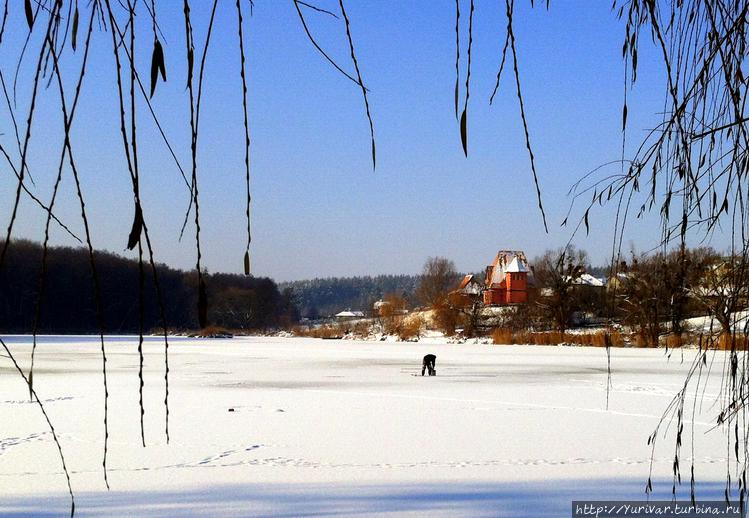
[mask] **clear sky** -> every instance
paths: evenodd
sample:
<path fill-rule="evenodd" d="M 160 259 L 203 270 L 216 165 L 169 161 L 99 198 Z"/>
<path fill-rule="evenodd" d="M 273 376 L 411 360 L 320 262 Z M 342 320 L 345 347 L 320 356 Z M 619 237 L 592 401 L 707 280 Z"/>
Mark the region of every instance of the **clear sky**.
<path fill-rule="evenodd" d="M 453 106 L 455 36 L 453 1 L 350 1 L 346 3 L 363 78 L 369 89 L 378 153 L 377 171 L 372 171 L 368 125 L 359 88 L 325 62 L 305 36 L 291 1 L 255 0 L 253 15 L 246 20 L 252 150 L 253 273 L 284 280 L 316 277 L 419 272 L 427 256 L 447 256 L 463 271 L 482 270 L 499 248 L 522 249 L 531 257 L 568 242 L 572 228 L 559 226 L 571 201 L 566 193 L 575 180 L 595 167 L 621 157 L 622 61 L 623 23 L 615 18 L 608 1 L 552 1 L 550 11 L 518 1 L 515 25 L 526 109 L 550 231 L 546 234 L 537 208 L 511 69 L 506 68 L 497 99 L 489 105 L 505 33 L 504 1 L 476 0 L 468 128 L 470 157 L 464 158 Z M 241 272 L 245 238 L 243 139 L 240 78 L 234 1 L 220 1 L 206 74 L 198 160 L 204 261 L 210 271 Z M 95 30 L 92 60 L 73 134 L 92 223 L 94 246 L 124 254 L 132 217 L 131 189 L 119 134 L 114 65 L 109 34 Z M 139 145 L 144 207 L 160 261 L 182 269 L 195 266 L 194 227 L 191 223 L 182 242 L 177 241 L 189 194 L 142 102 L 139 111 Z M 189 114 L 181 1 L 157 2 L 169 80 L 158 87 L 153 104 L 186 169 L 189 164 Z M 32 136 L 30 165 L 39 197 L 49 200 L 61 143 L 58 93 L 52 86 L 43 90 Z M 638 141 L 658 120 L 664 93 L 658 53 L 643 41 L 637 83 L 629 101 L 629 142 Z M 305 10 L 310 29 L 338 62 L 353 73 L 343 20 Z M 614 205 L 593 212 L 591 234 L 574 239 L 577 245 L 588 250 L 594 263 L 605 263 L 611 254 Z M 10 31 L 0 63 L 7 82 L 12 75 L 26 28 L 20 3 L 10 14 Z M 659 238 L 656 217 L 630 224 L 624 248 L 649 249 Z M 41 239 L 45 214 L 26 200 L 22 204 L 15 236 Z M 59 215 L 83 234 L 71 179 L 66 172 Z M 16 183 L 5 163 L 0 166 L 0 217 L 5 228 Z M 27 110 L 33 61 L 27 57 L 19 75 L 18 114 Z M 205 31 L 209 2 L 192 2 L 197 48 Z M 8 149 L 16 148 L 6 109 L 0 119 L 0 139 Z M 151 43 L 136 50 L 139 73 L 148 80 Z M 69 53 L 63 67 L 67 83 L 73 82 L 78 57 Z M 468 0 L 462 0 L 462 55 L 466 50 Z M 142 18 L 135 27 L 148 43 L 149 20 Z M 316 0 L 316 5 L 339 13 L 337 0 Z M 55 229 L 53 242 L 71 245 L 71 240 Z"/>

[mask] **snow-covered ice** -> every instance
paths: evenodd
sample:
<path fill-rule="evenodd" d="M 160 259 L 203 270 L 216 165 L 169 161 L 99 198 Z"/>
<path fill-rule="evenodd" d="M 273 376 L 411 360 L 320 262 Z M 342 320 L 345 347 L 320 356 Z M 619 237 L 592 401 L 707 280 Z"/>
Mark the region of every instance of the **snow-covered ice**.
<path fill-rule="evenodd" d="M 43 337 L 36 353 L 35 387 L 60 437 L 76 496 L 76 516 L 302 516 L 306 515 L 569 516 L 571 499 L 643 499 L 651 452 L 646 442 L 666 406 L 679 389 L 696 350 L 675 351 L 668 359 L 662 350 L 612 349 L 612 384 L 606 409 L 607 363 L 604 348 L 367 342 L 265 337 L 210 340 L 170 339 L 170 444 L 164 436 L 164 374 L 163 341 L 148 337 L 145 346 L 145 449 L 140 444 L 137 337 L 108 337 L 109 419 L 109 492 L 102 477 L 103 429 L 103 391 L 99 343 L 95 337 Z M 67 489 L 55 446 L 37 405 L 28 401 L 28 389 L 7 358 L 0 357 L 0 514 L 56 516 L 68 514 Z M 696 403 L 697 417 L 686 424 L 681 496 L 688 499 L 692 428 L 699 498 L 722 498 L 726 469 L 725 431 L 714 428 L 724 353 L 717 352 L 713 372 Z M 659 438 L 652 469 L 656 496 L 670 497 L 674 437 Z M 23 367 L 28 368 L 31 350 L 29 337 L 3 337 Z M 420 377 L 421 357 L 429 351 L 437 355 L 437 377 Z"/>

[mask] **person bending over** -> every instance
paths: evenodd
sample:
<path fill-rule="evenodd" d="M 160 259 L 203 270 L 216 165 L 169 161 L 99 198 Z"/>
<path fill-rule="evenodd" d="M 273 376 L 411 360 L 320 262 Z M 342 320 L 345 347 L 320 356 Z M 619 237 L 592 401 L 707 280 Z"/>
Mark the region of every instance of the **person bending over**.
<path fill-rule="evenodd" d="M 428 371 L 428 376 L 435 376 L 436 372 L 435 368 L 436 356 L 433 354 L 428 354 L 423 357 L 422 371 L 421 375 L 424 376 L 425 371 Z"/>

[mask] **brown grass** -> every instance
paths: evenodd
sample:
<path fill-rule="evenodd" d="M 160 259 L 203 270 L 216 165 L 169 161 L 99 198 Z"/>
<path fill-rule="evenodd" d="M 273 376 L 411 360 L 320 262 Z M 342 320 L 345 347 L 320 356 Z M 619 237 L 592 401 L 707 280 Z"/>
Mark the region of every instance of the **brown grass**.
<path fill-rule="evenodd" d="M 566 336 L 568 342 L 577 343 L 575 344 L 599 347 L 605 347 L 607 344 L 607 339 L 608 337 L 610 347 L 624 347 L 625 343 L 624 336 L 619 331 L 611 330 L 599 331 L 593 333 L 569 335 Z"/>
<path fill-rule="evenodd" d="M 513 333 L 511 330 L 504 328 L 496 328 L 492 333 L 492 340 L 494 344 L 510 344 L 517 343 L 513 341 Z"/>
<path fill-rule="evenodd" d="M 698 339 L 690 333 L 684 333 L 679 334 L 677 333 L 670 333 L 663 338 L 663 341 L 666 347 L 671 348 L 679 348 L 688 345 L 697 343 Z"/>
<path fill-rule="evenodd" d="M 592 333 L 576 334 L 565 333 L 564 338 L 560 332 L 538 332 L 524 331 L 514 332 L 505 328 L 496 328 L 492 334 L 492 340 L 494 344 L 520 344 L 543 345 L 557 345 L 563 343 L 570 343 L 587 346 L 604 347 L 606 344 L 606 336 L 608 335 L 612 347 L 623 347 L 625 343 L 623 335 L 617 331 L 597 331 Z"/>
<path fill-rule="evenodd" d="M 360 321 L 356 322 L 344 322 L 324 325 L 317 327 L 311 327 L 297 326 L 291 329 L 291 333 L 295 336 L 300 337 L 323 338 L 342 338 L 347 335 L 362 339 L 368 337 L 372 331 L 372 322 L 366 321 Z"/>
<path fill-rule="evenodd" d="M 309 328 L 299 327 L 292 329 L 292 333 L 296 336 L 302 337 L 321 338 L 342 338 L 347 331 L 340 325 L 325 325 L 318 327 L 313 327 Z"/>
<path fill-rule="evenodd" d="M 720 350 L 729 351 L 733 348 L 737 351 L 745 351 L 749 345 L 749 337 L 738 334 L 734 335 L 727 333 L 722 333 L 717 337 L 703 337 L 703 347 Z"/>
<path fill-rule="evenodd" d="M 634 346 L 640 348 L 644 348 L 653 347 L 653 346 L 647 336 L 639 332 L 633 333 L 633 342 Z"/>

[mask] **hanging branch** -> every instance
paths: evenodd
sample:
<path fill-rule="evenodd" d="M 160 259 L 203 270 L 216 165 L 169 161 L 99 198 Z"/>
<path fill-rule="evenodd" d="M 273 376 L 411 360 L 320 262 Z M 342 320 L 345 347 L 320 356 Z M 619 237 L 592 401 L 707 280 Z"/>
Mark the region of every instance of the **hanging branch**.
<path fill-rule="evenodd" d="M 489 99 L 489 104 L 492 105 L 498 89 L 506 61 L 508 48 L 512 54 L 516 91 L 524 133 L 526 148 L 528 153 L 536 194 L 538 207 L 541 214 L 545 231 L 548 233 L 548 226 L 535 164 L 535 158 L 531 144 L 520 80 L 515 38 L 513 27 L 514 0 L 505 0 L 507 25 L 506 26 L 506 36 L 501 53 L 501 57 L 494 87 Z M 469 95 L 468 91 L 469 77 L 466 77 L 466 93 L 465 106 L 461 120 L 461 135 L 464 151 L 467 157 L 467 119 L 466 115 Z M 468 76 L 470 76 L 470 51 L 471 23 L 469 22 Z M 470 10 L 472 15 L 473 9 L 473 3 Z M 566 220 L 562 224 L 566 224 Z"/>
<path fill-rule="evenodd" d="M 460 61 L 460 34 L 459 30 L 460 14 L 460 0 L 455 0 L 456 15 L 455 20 L 456 49 L 455 70 L 456 75 L 454 93 L 454 101 L 455 117 L 457 121 L 458 119 L 459 91 L 460 71 L 459 67 Z"/>
<path fill-rule="evenodd" d="M 334 13 L 325 9 L 319 7 L 302 1 L 303 0 L 297 0 L 298 4 L 302 6 L 306 7 L 320 13 L 326 14 L 334 18 L 338 19 L 338 16 Z M 252 2 L 250 2 L 251 10 L 252 8 Z"/>
<path fill-rule="evenodd" d="M 6 24 L 8 16 L 8 0 L 5 0 L 3 9 L 2 22 L 0 22 L 0 45 L 2 44 L 2 40 L 5 32 Z"/>
<path fill-rule="evenodd" d="M 372 155 L 373 169 L 376 169 L 376 153 L 373 123 L 368 100 L 367 91 L 362 79 L 356 56 L 353 42 L 350 31 L 350 22 L 345 10 L 343 0 L 339 0 L 339 3 L 342 14 L 345 21 L 346 33 L 349 45 L 351 56 L 355 69 L 357 77 L 357 82 L 361 88 L 365 106 L 367 119 L 369 123 L 371 140 L 371 151 Z"/>
<path fill-rule="evenodd" d="M 157 116 L 140 78 L 136 67 L 135 72 L 135 78 L 142 96 L 142 98 L 149 110 L 153 121 L 157 128 L 175 164 L 179 170 L 185 184 L 190 192 L 188 207 L 185 214 L 179 237 L 180 242 L 191 212 L 193 200 L 192 187 L 178 158 Z M 113 26 L 119 40 L 117 48 L 122 47 L 131 66 L 132 66 L 133 60 L 124 42 L 124 34 L 117 24 L 116 19 L 112 19 Z M 153 264 L 153 253 L 149 246 L 149 252 L 150 260 Z M 191 60 L 187 71 L 191 74 L 192 70 Z M 146 233 L 146 228 L 144 224 L 144 233 Z M 155 272 L 155 266 L 152 266 Z"/>
<path fill-rule="evenodd" d="M 469 17 L 468 43 L 467 54 L 467 71 L 465 85 L 466 92 L 465 95 L 464 107 L 460 119 L 460 131 L 461 141 L 465 156 L 467 157 L 467 111 L 470 92 L 469 86 L 470 86 L 471 59 L 472 41 L 472 29 L 474 9 L 474 0 L 471 0 L 470 4 Z"/>
<path fill-rule="evenodd" d="M 241 6 L 241 0 L 236 1 L 238 28 L 238 33 L 240 56 L 240 72 L 242 83 L 242 90 L 243 112 L 245 155 L 244 159 L 245 163 L 246 183 L 246 208 L 247 240 L 246 249 L 244 257 L 244 271 L 245 275 L 250 275 L 251 269 L 250 261 L 251 227 L 250 213 L 251 203 L 250 180 L 250 138 L 248 118 L 247 97 L 247 84 L 245 70 L 245 57 L 243 31 L 243 20 Z"/>
<path fill-rule="evenodd" d="M 27 22 L 29 26 L 29 30 L 27 34 L 18 60 L 16 63 L 13 86 L 13 103 L 15 107 L 17 104 L 17 83 L 20 71 L 31 36 L 33 27 L 33 21 L 36 17 L 36 14 L 32 10 L 25 6 Z M 42 4 L 37 4 L 37 13 L 40 8 Z M 43 41 L 43 45 L 46 45 L 47 38 L 45 37 Z M 50 18 L 50 27 L 48 31 L 50 30 L 52 23 L 52 18 Z M 38 69 L 41 65 L 41 62 L 37 67 Z"/>
<path fill-rule="evenodd" d="M 506 60 L 506 56 L 510 40 L 510 30 L 508 27 L 507 31 L 506 36 L 501 53 L 501 59 L 494 88 L 491 95 L 489 100 L 489 104 L 492 105 L 497 92 L 499 87 L 501 77 Z M 510 23 L 508 19 L 508 24 Z"/>
<path fill-rule="evenodd" d="M 146 241 L 146 245 L 149 255 L 149 260 L 155 289 L 157 297 L 157 303 L 163 332 L 164 344 L 164 377 L 165 389 L 164 396 L 165 418 L 165 432 L 166 442 L 168 445 L 170 440 L 169 427 L 169 353 L 168 328 L 163 294 L 157 270 L 148 228 L 144 218 L 143 225 L 143 235 Z"/>
<path fill-rule="evenodd" d="M 53 220 L 58 224 L 60 228 L 68 234 L 68 235 L 79 243 L 82 243 L 81 239 L 64 223 L 52 212 L 51 207 L 46 205 L 35 195 L 34 195 L 23 182 L 23 190 L 28 196 L 34 202 Z M 17 179 L 21 178 L 7 150 L 0 144 L 0 154 L 2 154 Z"/>
<path fill-rule="evenodd" d="M 45 225 L 41 269 L 38 281 L 38 292 L 32 334 L 32 345 L 31 364 L 28 377 L 30 394 L 33 386 L 34 365 L 38 331 L 41 319 L 41 310 L 46 289 L 46 279 L 50 232 L 50 222 L 54 217 L 52 211 L 57 198 L 66 156 L 67 148 L 63 146 L 58 164 L 57 175 L 55 182 Z M 70 134 L 74 116 L 76 112 L 88 61 L 90 43 L 96 8 L 92 8 L 91 15 L 88 26 L 81 67 L 76 85 L 75 92 L 70 112 L 70 118 L 65 120 L 65 133 Z M 80 244 L 80 239 L 76 238 Z"/>
<path fill-rule="evenodd" d="M 293 0 L 301 23 L 308 38 L 313 45 L 324 58 L 337 70 L 347 78 L 358 85 L 362 86 L 359 80 L 358 80 L 345 71 L 327 54 L 317 42 L 311 33 L 307 25 L 303 14 L 300 8 L 300 4 L 299 0 Z"/>
<path fill-rule="evenodd" d="M 2 71 L 0 71 L 0 84 L 2 88 L 8 111 L 14 131 L 15 138 L 19 155 L 22 153 L 22 148 L 18 126 L 15 114 L 7 89 Z M 35 187 L 35 183 L 27 164 L 27 173 L 31 182 Z"/>
<path fill-rule="evenodd" d="M 600 179 L 591 176 L 573 187 L 573 201 L 586 190 L 597 188 L 599 206 L 614 199 L 617 205 L 612 254 L 612 275 L 616 275 L 624 233 L 633 205 L 637 219 L 657 208 L 661 226 L 661 239 L 655 248 L 665 249 L 676 241 L 684 251 L 687 232 L 698 232 L 707 240 L 727 219 L 731 234 L 730 258 L 723 267 L 729 272 L 728 291 L 733 292 L 744 288 L 749 268 L 749 213 L 745 195 L 749 158 L 749 131 L 746 114 L 746 79 L 742 72 L 747 58 L 747 36 L 749 5 L 748 1 L 698 0 L 681 4 L 635 0 L 615 3 L 618 18 L 625 20 L 625 36 L 622 50 L 625 69 L 622 114 L 622 154 L 625 150 L 628 119 L 627 91 L 636 81 L 640 35 L 653 44 L 660 57 L 665 79 L 662 121 L 646 134 L 619 172 Z M 746 346 L 747 329 L 740 330 L 730 317 L 731 300 L 746 296 L 726 292 L 727 315 L 715 308 L 707 309 L 721 324 L 721 332 L 700 337 L 699 364 L 688 371 L 684 384 L 662 416 L 661 422 L 675 422 L 672 492 L 681 481 L 680 462 L 686 394 L 688 383 L 700 384 L 702 366 L 706 364 L 705 348 L 727 348 L 726 365 L 722 373 L 721 402 L 718 426 L 725 427 L 727 452 L 726 500 L 732 491 L 731 474 L 734 462 L 738 476 L 736 485 L 742 507 L 746 494 L 746 472 L 749 467 L 749 434 L 747 426 L 747 395 L 749 357 Z M 694 464 L 692 460 L 690 490 L 694 501 Z M 681 199 L 681 210 L 672 215 L 673 203 Z M 587 217 L 592 204 L 584 211 Z"/>
<path fill-rule="evenodd" d="M 64 142 L 70 167 L 75 181 L 76 191 L 80 206 L 82 219 L 84 226 L 89 259 L 89 265 L 93 282 L 93 293 L 95 304 L 95 310 L 99 332 L 100 345 L 102 357 L 102 370 L 104 390 L 104 448 L 102 465 L 105 484 L 109 490 L 107 470 L 108 439 L 109 434 L 108 423 L 108 400 L 109 396 L 106 364 L 107 360 L 104 339 L 104 325 L 101 300 L 101 289 L 95 261 L 95 254 L 91 239 L 91 235 L 77 167 L 75 163 L 70 138 L 70 130 L 69 126 L 65 129 Z M 64 89 L 56 52 L 51 44 L 50 49 L 53 60 L 53 70 L 58 84 L 60 95 L 60 102 L 63 120 L 68 121 L 70 119 L 66 105 Z"/>
<path fill-rule="evenodd" d="M 548 235 L 548 227 L 545 212 L 542 201 L 540 188 L 536 171 L 534 154 L 531 145 L 527 121 L 525 112 L 519 73 L 516 46 L 515 38 L 512 26 L 513 6 L 514 0 L 506 0 L 506 11 L 508 19 L 508 32 L 513 62 L 514 73 L 516 85 L 516 89 L 525 138 L 526 147 L 528 152 L 537 198 L 538 208 L 541 213 L 545 231 Z"/>
<path fill-rule="evenodd" d="M 144 382 L 143 374 L 144 360 L 143 352 L 144 332 L 144 284 L 145 278 L 143 266 L 143 248 L 141 242 L 142 229 L 144 220 L 142 210 L 140 196 L 140 183 L 137 148 L 135 82 L 135 65 L 131 59 L 130 64 L 130 114 L 131 126 L 130 141 L 132 153 L 132 182 L 135 211 L 135 216 L 128 246 L 129 250 L 134 247 L 133 239 L 137 242 L 138 252 L 138 284 L 139 328 L 138 345 L 139 367 L 138 373 L 139 385 L 140 429 L 142 446 L 145 447 L 144 415 L 145 411 L 143 398 Z M 128 0 L 130 31 L 130 55 L 135 57 L 135 32 L 134 5 Z M 155 30 L 155 17 L 154 20 L 154 38 L 156 38 Z M 160 60 L 163 67 L 163 53 Z"/>
<path fill-rule="evenodd" d="M 26 170 L 28 147 L 31 136 L 32 123 L 36 105 L 40 76 L 42 69 L 42 65 L 53 25 L 54 18 L 55 14 L 60 7 L 59 2 L 55 2 L 46 31 L 46 35 L 41 47 L 36 67 L 28 116 L 26 122 L 27 126 L 21 156 L 21 164 L 19 169 L 18 182 L 11 217 L 7 228 L 6 235 L 2 250 L 0 253 L 0 270 L 2 270 L 8 248 L 10 244 L 13 228 L 17 214 L 19 204 Z"/>
<path fill-rule="evenodd" d="M 198 78 L 198 88 L 197 99 L 195 99 L 192 72 L 192 65 L 194 57 L 194 50 L 190 14 L 189 1 L 185 0 L 184 4 L 185 26 L 188 67 L 188 87 L 190 107 L 191 146 L 193 204 L 195 205 L 196 245 L 197 256 L 196 265 L 198 284 L 198 319 L 200 328 L 205 328 L 207 324 L 207 293 L 201 265 L 200 229 L 199 206 L 199 195 L 197 177 L 197 146 L 200 108 L 202 93 L 203 78 L 208 48 L 210 42 L 217 3 L 218 0 L 214 0 L 202 55 Z"/>
<path fill-rule="evenodd" d="M 122 43 L 124 34 L 120 30 L 107 2 L 112 29 L 112 43 L 117 73 L 118 96 L 120 112 L 120 131 L 127 164 L 133 187 L 133 192 L 135 207 L 135 218 L 128 245 L 139 246 L 139 285 L 142 286 L 144 272 L 142 270 L 142 246 L 141 236 L 145 237 L 150 267 L 156 292 L 164 339 L 164 354 L 165 368 L 164 372 L 165 390 L 164 404 L 165 408 L 165 432 L 167 444 L 169 442 L 169 407 L 168 403 L 169 395 L 168 328 L 162 291 L 155 262 L 153 249 L 140 197 L 139 185 L 139 176 L 137 168 L 137 145 L 133 144 L 131 157 L 131 146 L 128 139 L 126 127 L 124 94 L 122 82 L 122 68 L 118 50 L 120 46 L 117 39 Z M 134 123 L 134 83 L 138 83 L 144 100 L 150 107 L 150 103 L 140 82 L 131 58 L 130 61 L 131 83 L 130 87 L 131 105 L 131 126 L 132 136 L 136 134 Z M 141 442 L 145 444 L 144 438 L 143 421 L 144 409 L 141 405 Z M 142 370 L 139 370 L 139 380 L 141 385 L 140 400 L 142 404 Z M 142 334 L 139 338 L 139 356 L 142 356 Z M 152 109 L 150 110 L 158 126 L 158 122 Z M 127 53 L 127 46 L 122 45 L 123 50 Z M 131 52 L 128 57 L 132 56 Z"/>

